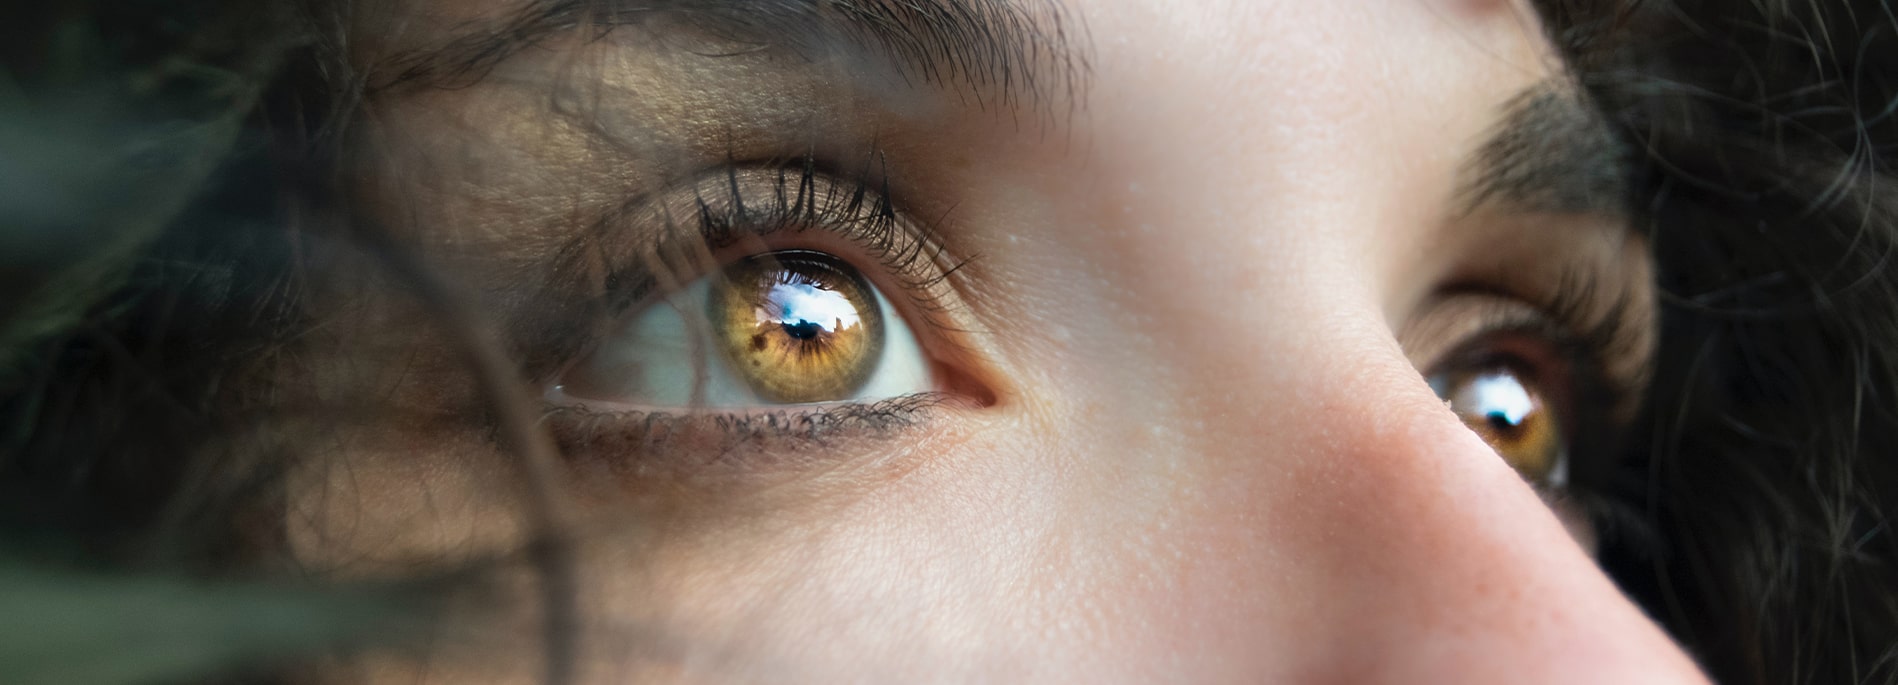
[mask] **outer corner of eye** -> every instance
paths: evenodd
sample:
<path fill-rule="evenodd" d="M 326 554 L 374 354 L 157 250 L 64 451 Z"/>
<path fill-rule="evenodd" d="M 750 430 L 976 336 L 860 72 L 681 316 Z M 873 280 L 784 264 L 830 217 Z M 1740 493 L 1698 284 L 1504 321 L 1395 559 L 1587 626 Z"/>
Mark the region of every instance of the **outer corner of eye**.
<path fill-rule="evenodd" d="M 945 382 L 914 329 L 882 291 L 847 261 L 828 253 L 806 250 L 784 250 L 750 256 L 727 265 L 719 273 L 702 277 L 666 298 L 639 308 L 560 378 L 554 391 L 565 398 L 652 407 L 740 407 L 821 403 L 866 402 L 944 391 Z"/>

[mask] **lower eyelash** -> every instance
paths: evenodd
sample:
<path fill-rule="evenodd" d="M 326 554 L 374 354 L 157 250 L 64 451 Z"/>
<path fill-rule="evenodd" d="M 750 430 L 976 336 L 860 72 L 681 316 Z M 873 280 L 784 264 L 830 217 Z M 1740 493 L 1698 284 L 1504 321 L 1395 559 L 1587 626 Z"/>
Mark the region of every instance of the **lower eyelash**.
<path fill-rule="evenodd" d="M 721 412 L 682 410 L 607 410 L 575 405 L 554 405 L 547 410 L 544 422 L 562 452 L 570 459 L 593 459 L 616 465 L 627 465 L 645 472 L 679 470 L 684 474 L 723 464 L 738 472 L 794 466 L 829 457 L 851 440 L 882 439 L 926 425 L 944 406 L 959 401 L 953 394 L 930 392 L 870 402 L 813 405 L 766 411 Z"/>

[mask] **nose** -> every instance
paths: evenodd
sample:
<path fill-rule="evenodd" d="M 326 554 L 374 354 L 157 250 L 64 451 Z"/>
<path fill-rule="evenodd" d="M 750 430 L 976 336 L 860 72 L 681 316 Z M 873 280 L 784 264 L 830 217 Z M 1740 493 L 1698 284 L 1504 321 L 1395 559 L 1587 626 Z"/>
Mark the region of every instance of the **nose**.
<path fill-rule="evenodd" d="M 1240 381 L 1243 361 L 1228 357 L 1221 365 L 1227 397 L 1249 392 L 1256 406 L 1281 408 L 1205 436 L 1195 447 L 1210 466 L 1200 529 L 1217 542 L 1206 564 L 1229 564 L 1206 586 L 1228 614 L 1235 639 L 1285 639 L 1285 645 L 1252 650 L 1271 663 L 1253 664 L 1296 683 L 1705 683 L 1694 663 L 1603 574 L 1538 495 L 1437 399 L 1385 331 L 1333 321 L 1323 356 L 1265 383 Z"/>

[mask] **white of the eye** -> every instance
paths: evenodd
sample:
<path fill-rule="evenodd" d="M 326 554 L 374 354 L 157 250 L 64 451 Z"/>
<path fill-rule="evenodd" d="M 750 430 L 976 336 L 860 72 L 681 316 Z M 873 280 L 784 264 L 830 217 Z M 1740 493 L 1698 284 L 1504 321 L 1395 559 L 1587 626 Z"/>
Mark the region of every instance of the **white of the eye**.
<path fill-rule="evenodd" d="M 882 293 L 873 290 L 878 308 L 884 322 L 885 340 L 877 367 L 851 401 L 870 401 L 927 392 L 933 389 L 927 362 L 915 334 Z"/>
<path fill-rule="evenodd" d="M 663 407 L 686 407 L 692 405 L 695 363 L 702 359 L 706 367 L 699 401 L 705 406 L 731 407 L 767 405 L 736 372 L 714 339 L 695 340 L 684 311 L 703 312 L 711 293 L 710 278 L 696 282 L 631 320 L 619 334 L 607 340 L 577 372 L 590 379 L 621 379 L 618 387 L 589 387 L 586 394 L 596 397 L 609 394 L 616 402 Z M 846 401 L 870 401 L 930 391 L 929 368 L 914 333 L 881 292 L 872 291 L 884 323 L 885 341 L 875 369 L 860 390 Z M 857 324 L 855 311 L 850 313 L 849 324 Z M 830 311 L 832 320 L 843 319 Z"/>

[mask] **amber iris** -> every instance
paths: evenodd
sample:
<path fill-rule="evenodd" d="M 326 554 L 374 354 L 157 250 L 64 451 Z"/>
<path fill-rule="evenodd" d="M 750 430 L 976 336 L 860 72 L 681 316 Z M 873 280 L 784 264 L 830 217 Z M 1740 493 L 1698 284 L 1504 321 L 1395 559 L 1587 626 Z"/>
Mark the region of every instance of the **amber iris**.
<path fill-rule="evenodd" d="M 1561 461 L 1566 444 L 1562 430 L 1551 408 L 1539 388 L 1508 368 L 1489 368 L 1478 371 L 1433 379 L 1439 395 L 1448 400 L 1453 411 L 1509 464 L 1525 477 L 1537 483 L 1550 484 Z"/>
<path fill-rule="evenodd" d="M 848 400 L 874 373 L 882 352 L 885 326 L 875 292 L 859 272 L 835 257 L 814 251 L 781 251 L 749 257 L 726 268 L 724 278 L 716 280 L 708 302 L 708 315 L 718 346 L 727 354 L 739 376 L 764 400 L 783 404 Z"/>

